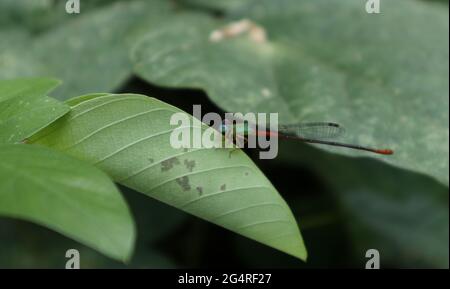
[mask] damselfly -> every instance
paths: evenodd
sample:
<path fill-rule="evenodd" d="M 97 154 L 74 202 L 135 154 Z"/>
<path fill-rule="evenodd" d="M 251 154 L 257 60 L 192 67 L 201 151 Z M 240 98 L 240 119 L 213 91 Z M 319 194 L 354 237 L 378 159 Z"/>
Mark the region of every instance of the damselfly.
<path fill-rule="evenodd" d="M 273 137 L 288 139 L 292 139 L 308 143 L 320 144 L 340 147 L 344 147 L 359 150 L 367 151 L 384 155 L 389 155 L 393 154 L 393 150 L 389 149 L 379 149 L 361 145 L 338 142 L 329 140 L 341 136 L 345 131 L 343 127 L 336 123 L 328 122 L 308 122 L 290 125 L 279 125 L 277 130 L 271 130 L 259 127 L 246 121 L 240 120 L 234 120 L 234 122 L 226 118 L 221 125 L 219 131 L 229 138 L 235 134 L 237 139 L 242 139 L 245 141 L 248 136 L 252 135 L 256 136 Z"/>

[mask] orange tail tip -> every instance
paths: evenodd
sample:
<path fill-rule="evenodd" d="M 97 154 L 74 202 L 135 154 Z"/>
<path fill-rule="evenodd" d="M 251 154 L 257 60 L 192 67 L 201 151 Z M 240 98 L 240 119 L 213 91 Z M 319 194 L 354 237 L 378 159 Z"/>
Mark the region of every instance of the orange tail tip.
<path fill-rule="evenodd" d="M 394 151 L 390 149 L 379 149 L 375 151 L 376 153 L 386 155 L 390 155 L 394 154 Z"/>

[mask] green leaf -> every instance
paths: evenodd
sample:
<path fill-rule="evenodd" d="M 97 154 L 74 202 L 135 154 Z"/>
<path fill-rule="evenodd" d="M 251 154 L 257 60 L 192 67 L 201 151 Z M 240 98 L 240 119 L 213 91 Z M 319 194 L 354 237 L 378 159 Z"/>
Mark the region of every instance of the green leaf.
<path fill-rule="evenodd" d="M 141 268 L 154 268 L 163 269 L 176 268 L 176 264 L 172 258 L 164 253 L 161 249 L 150 245 L 149 240 L 141 236 L 142 231 L 151 231 L 145 226 L 141 228 L 137 219 L 136 230 L 138 234 L 133 255 L 126 263 L 109 258 L 95 250 L 57 233 L 44 227 L 10 218 L 0 218 L 0 245 L 2 249 L 0 256 L 0 268 L 21 269 L 31 268 L 36 269 L 47 269 L 51 268 L 60 269 L 64 268 L 65 263 L 68 259 L 64 258 L 65 252 L 69 249 L 75 249 L 79 251 L 81 259 L 81 269 L 93 269 L 97 268 L 118 269 Z M 157 201 L 142 195 L 140 199 L 148 202 L 159 203 L 159 206 L 167 206 Z M 132 212 L 136 216 L 134 205 L 130 201 L 129 205 Z M 164 218 L 160 218 L 159 221 L 165 222 Z M 181 215 L 186 215 L 179 211 L 177 212 Z M 150 215 L 151 211 L 146 213 Z"/>
<path fill-rule="evenodd" d="M 0 209 L 0 215 L 28 220 L 45 226 L 94 248 L 108 256 L 121 260 L 128 260 L 133 248 L 135 236 L 134 223 L 124 199 L 106 174 L 95 168 L 85 163 L 61 153 L 42 147 L 31 145 L 2 145 L 0 149 Z"/>
<path fill-rule="evenodd" d="M 0 43 L 0 79 L 10 79 L 20 77 L 28 77 L 45 75 L 45 66 L 36 59 L 30 56 L 30 36 L 28 32 L 19 28 L 10 28 L 8 29 L 0 30 L 0 37 L 2 40 Z"/>
<path fill-rule="evenodd" d="M 21 79 L 0 81 L 0 144 L 5 143 L 15 143 L 23 140 L 57 119 L 69 111 L 69 106 L 56 100 L 45 96 L 48 92 L 59 84 L 59 81 L 52 79 L 39 78 L 35 79 Z"/>
<path fill-rule="evenodd" d="M 341 222 L 347 228 L 347 236 L 351 238 L 353 255 L 358 262 L 358 267 L 363 268 L 367 259 L 362 258 L 370 247 L 379 250 L 382 259 L 381 263 L 383 267 L 389 266 L 399 268 L 448 268 L 449 264 L 449 199 L 448 188 L 429 177 L 424 175 L 405 171 L 391 166 L 386 165 L 369 158 L 356 159 L 348 158 L 334 154 L 321 152 L 314 148 L 287 142 L 279 144 L 280 154 L 278 160 L 287 164 L 309 168 L 314 171 L 333 193 L 342 216 Z M 304 214 L 305 210 L 296 209 L 295 201 L 292 206 L 294 211 Z M 289 154 L 288 151 L 296 151 L 296 155 Z"/>
<path fill-rule="evenodd" d="M 248 5 L 256 3 L 261 0 L 225 0 L 227 1 L 219 0 L 178 0 L 180 3 L 191 7 L 200 8 L 204 8 L 211 9 L 219 11 L 232 11 L 236 9 L 238 9 L 246 5 Z"/>
<path fill-rule="evenodd" d="M 95 165 L 106 172 L 118 182 L 154 198 L 233 231 L 304 260 L 306 259 L 306 251 L 296 222 L 288 206 L 272 185 L 261 172 L 241 150 L 234 151 L 230 156 L 229 149 L 174 149 L 170 143 L 170 134 L 176 128 L 170 125 L 170 117 L 180 110 L 155 99 L 140 95 L 126 94 L 124 95 L 98 95 L 94 98 L 83 96 L 82 101 L 74 100 L 71 112 L 62 119 L 33 137 L 30 141 L 57 149 Z M 192 129 L 193 125 L 184 128 Z"/>
<path fill-rule="evenodd" d="M 97 7 L 106 3 L 111 4 L 112 0 L 95 0 L 85 1 L 82 5 L 82 14 L 68 14 L 65 10 L 66 1 L 30 0 L 5 0 L 0 2 L 0 55 L 0 79 L 12 79 L 10 78 L 50 75 L 64 81 L 63 85 L 57 91 L 62 90 L 71 95 L 78 95 L 80 88 L 72 84 L 85 80 L 79 76 L 87 73 L 78 74 L 69 72 L 83 69 L 85 63 L 80 58 L 89 58 L 90 63 L 95 63 L 102 53 L 98 46 L 109 45 L 109 49 L 116 51 L 118 49 L 111 49 L 111 41 L 116 46 L 124 47 L 121 41 L 114 41 L 105 37 L 98 37 L 93 41 L 90 33 L 83 34 L 85 30 L 89 32 L 93 30 L 97 31 L 103 26 L 114 29 L 114 25 L 118 22 L 114 15 L 110 18 L 103 16 L 115 13 L 114 9 L 107 9 L 103 11 Z M 105 71 L 110 73 L 105 77 L 111 77 L 119 73 L 123 73 L 124 68 L 112 71 L 103 67 L 98 66 L 99 71 L 96 75 L 100 78 L 105 75 Z M 98 26 L 94 27 L 94 17 L 107 18 L 98 22 Z M 121 58 L 116 55 L 110 60 L 113 64 L 118 62 Z M 119 85 L 113 83 L 109 80 L 112 86 Z M 112 23 L 104 23 L 109 20 Z M 85 26 L 82 22 L 88 22 Z M 67 65 L 69 58 L 71 63 Z M 124 9 L 129 6 L 122 6 Z M 70 80 L 67 75 L 71 76 Z"/>
<path fill-rule="evenodd" d="M 81 13 L 77 15 L 69 15 L 67 19 L 36 35 L 25 29 L 8 29 L 0 30 L 0 35 L 15 40 L 4 47 L 0 46 L 0 78 L 44 75 L 48 75 L 62 80 L 63 84 L 54 91 L 53 95 L 60 99 L 66 99 L 77 95 L 99 91 L 107 91 L 112 92 L 128 80 L 132 74 L 132 66 L 129 60 L 129 48 L 143 32 L 158 25 L 160 20 L 167 16 L 171 11 L 172 4 L 164 0 L 154 0 L 150 1 L 121 1 L 97 8 L 93 5 L 86 5 L 82 4 Z M 68 16 L 63 7 L 56 5 L 49 13 Z M 103 0 L 98 3 L 108 2 Z"/>
<path fill-rule="evenodd" d="M 0 3 L 0 27 L 4 28 L 19 27 L 25 28 L 33 34 L 37 34 L 53 28 L 69 20 L 73 20 L 81 15 L 67 14 L 65 6 L 68 1 L 42 0 L 2 0 Z M 120 0 L 90 0 L 88 1 L 84 1 L 80 6 L 80 13 L 87 13 L 106 4 Z"/>
<path fill-rule="evenodd" d="M 143 78 L 161 86 L 200 88 L 206 91 L 212 100 L 227 111 L 279 112 L 281 123 L 308 121 L 335 121 L 347 128 L 347 135 L 341 141 L 394 149 L 396 153 L 391 157 L 377 157 L 383 161 L 405 169 L 431 175 L 448 186 L 448 162 L 448 90 L 448 11 L 440 6 L 421 1 L 400 0 L 383 2 L 382 13 L 378 15 L 366 14 L 362 1 L 346 0 L 282 0 L 278 1 L 261 1 L 223 21 L 192 13 L 167 21 L 136 45 L 132 53 L 136 73 Z M 219 36 L 226 24 L 247 18 L 252 23 L 241 35 L 211 42 L 211 35 Z M 368 155 L 360 152 L 326 147 L 331 151 L 351 156 Z M 255 41 L 251 34 L 265 29 L 266 41 Z"/>

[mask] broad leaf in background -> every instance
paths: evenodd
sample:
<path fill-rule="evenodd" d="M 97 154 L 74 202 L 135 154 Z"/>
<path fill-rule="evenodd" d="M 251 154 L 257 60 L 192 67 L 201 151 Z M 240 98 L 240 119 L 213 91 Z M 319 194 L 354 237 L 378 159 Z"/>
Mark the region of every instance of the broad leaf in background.
<path fill-rule="evenodd" d="M 30 54 L 30 45 L 31 40 L 29 32 L 23 29 L 14 27 L 10 27 L 5 29 L 0 29 L 0 53 L 0 79 L 9 79 L 21 77 L 41 77 L 45 75 L 45 64 L 41 63 Z"/>
<path fill-rule="evenodd" d="M 53 28 L 67 20 L 73 19 L 80 15 L 67 14 L 65 8 L 67 1 L 51 0 L 2 0 L 0 3 L 0 29 L 17 28 L 23 28 L 33 34 L 41 33 L 49 29 Z M 114 1 L 116 0 L 90 0 L 88 1 L 83 1 L 81 11 L 84 13 L 100 6 Z"/>
<path fill-rule="evenodd" d="M 222 12 L 225 11 L 232 11 L 240 8 L 246 5 L 256 4 L 259 0 L 225 0 L 227 1 L 219 0 L 177 0 L 182 4 L 190 6 L 188 7 L 202 8 L 213 9 L 213 10 Z"/>
<path fill-rule="evenodd" d="M 229 149 L 174 149 L 170 143 L 170 135 L 176 127 L 170 125 L 171 116 L 181 110 L 155 99 L 140 95 L 126 94 L 122 95 L 107 95 L 83 96 L 79 99 L 68 101 L 72 106 L 72 111 L 59 121 L 32 137 L 30 141 L 51 147 L 96 165 L 122 184 L 192 214 L 301 259 L 306 260 L 306 250 L 295 220 L 288 206 L 272 185 L 247 156 L 241 151 L 235 151 L 230 155 Z M 192 130 L 193 124 L 185 125 L 178 129 Z"/>
<path fill-rule="evenodd" d="M 31 145 L 2 145 L 0 149 L 0 209 L 0 215 L 27 220 L 43 225 L 96 249 L 106 255 L 119 260 L 128 260 L 133 250 L 135 235 L 135 230 L 132 217 L 122 196 L 108 176 L 99 170 L 83 162 L 61 153 L 47 148 Z"/>
<path fill-rule="evenodd" d="M 0 144 L 5 143 L 15 143 L 23 140 L 62 116 L 69 111 L 69 106 L 45 95 L 60 83 L 53 79 L 35 78 L 37 79 L 21 79 L 0 81 Z"/>
<path fill-rule="evenodd" d="M 37 34 L 32 34 L 29 30 L 9 27 L 0 30 L 0 35 L 11 39 L 15 41 L 4 46 L 0 44 L 0 78 L 10 78 L 34 75 L 55 77 L 62 80 L 63 84 L 57 88 L 53 94 L 57 98 L 64 99 L 81 94 L 99 91 L 113 91 L 125 82 L 132 74 L 131 66 L 128 55 L 129 47 L 142 32 L 156 26 L 172 9 L 173 3 L 163 0 L 154 0 L 150 1 L 122 1 L 98 7 L 94 5 L 82 5 L 83 12 L 77 15 L 69 15 L 65 12 L 64 5 L 58 5 L 46 8 L 51 15 L 64 15 L 64 21 L 58 20 L 45 30 Z M 108 1 L 95 1 L 101 5 Z"/>
<path fill-rule="evenodd" d="M 344 141 L 375 146 L 388 146 L 396 151 L 395 155 L 381 160 L 402 168 L 427 174 L 448 185 L 448 99 L 448 12 L 439 5 L 422 1 L 399 0 L 383 2 L 383 12 L 378 15 L 366 14 L 362 1 L 346 0 L 283 0 L 279 1 L 260 1 L 245 12 L 241 10 L 225 21 L 192 14 L 163 22 L 158 30 L 150 33 L 138 43 L 132 53 L 136 73 L 147 80 L 163 86 L 200 88 L 205 90 L 212 100 L 226 110 L 237 111 L 279 112 L 283 123 L 303 121 L 336 121 L 348 129 Z M 225 31 L 227 23 L 248 19 L 252 25 L 236 22 L 240 27 Z M 354 156 L 362 153 L 343 149 L 326 148 L 332 151 Z M 266 33 L 266 38 L 260 36 L 263 28 Z"/>
<path fill-rule="evenodd" d="M 335 195 L 342 216 L 341 221 L 347 228 L 353 242 L 352 249 L 354 253 L 355 260 L 359 260 L 358 267 L 363 267 L 367 259 L 363 258 L 366 250 L 373 247 L 380 251 L 384 266 L 391 266 L 407 268 L 448 268 L 449 264 L 449 225 L 448 188 L 429 177 L 420 174 L 408 172 L 391 166 L 387 166 L 370 158 L 348 158 L 330 153 L 324 153 L 313 147 L 288 142 L 279 144 L 281 153 L 278 160 L 286 164 L 308 167 L 315 171 L 330 187 Z M 292 201 L 292 206 L 295 214 L 303 214 L 305 210 L 295 211 L 296 203 Z M 293 150 L 298 151 L 294 156 L 288 152 Z"/>
<path fill-rule="evenodd" d="M 177 0 L 181 3 L 192 6 L 198 8 L 202 8 L 213 9 L 220 12 L 230 13 L 234 13 L 239 9 L 245 9 L 251 5 L 258 5 L 258 1 L 265 1 L 263 0 L 225 0 L 227 1 L 221 0 Z M 413 1 L 430 1 L 439 2 L 447 4 L 449 3 L 449 0 L 410 0 Z"/>
<path fill-rule="evenodd" d="M 447 4 L 449 4 L 449 0 L 421 0 L 424 1 L 435 2 L 439 2 L 445 4 L 449 5 Z"/>

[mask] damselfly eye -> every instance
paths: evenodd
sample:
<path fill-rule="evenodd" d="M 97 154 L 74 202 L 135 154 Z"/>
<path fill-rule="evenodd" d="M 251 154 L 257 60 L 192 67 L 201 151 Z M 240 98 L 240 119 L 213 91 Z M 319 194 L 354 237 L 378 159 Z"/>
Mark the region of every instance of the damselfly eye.
<path fill-rule="evenodd" d="M 228 125 L 222 124 L 220 126 L 220 131 L 221 133 L 225 133 L 226 132 L 228 127 L 226 126 Z"/>

